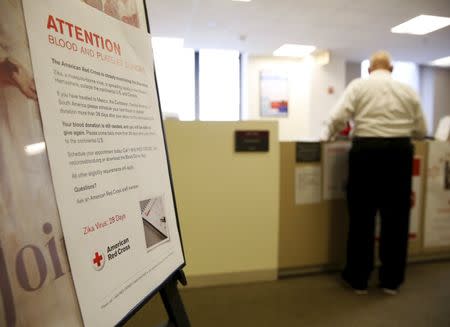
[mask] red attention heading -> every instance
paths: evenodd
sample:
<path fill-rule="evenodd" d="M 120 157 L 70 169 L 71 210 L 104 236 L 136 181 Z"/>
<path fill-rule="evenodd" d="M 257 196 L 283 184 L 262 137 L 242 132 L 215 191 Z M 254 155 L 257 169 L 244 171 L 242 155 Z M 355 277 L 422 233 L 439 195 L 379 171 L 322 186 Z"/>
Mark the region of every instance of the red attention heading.
<path fill-rule="evenodd" d="M 55 18 L 49 14 L 47 24 L 47 29 L 52 30 L 63 35 L 67 35 L 71 38 L 75 38 L 77 40 L 96 47 L 100 49 L 106 50 L 117 55 L 121 55 L 121 51 L 120 44 L 114 42 L 109 39 L 95 33 L 86 30 L 78 26 L 59 18 Z"/>

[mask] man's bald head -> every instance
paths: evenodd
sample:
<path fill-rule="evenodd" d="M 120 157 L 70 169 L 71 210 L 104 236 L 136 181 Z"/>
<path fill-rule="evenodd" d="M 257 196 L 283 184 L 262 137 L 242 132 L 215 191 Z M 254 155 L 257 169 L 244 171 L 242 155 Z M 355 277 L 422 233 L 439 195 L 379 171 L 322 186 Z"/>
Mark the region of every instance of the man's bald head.
<path fill-rule="evenodd" d="M 392 62 L 391 61 L 391 57 L 389 53 L 385 51 L 376 51 L 372 56 L 370 60 L 369 74 L 376 70 L 386 70 L 392 72 L 393 70 Z"/>

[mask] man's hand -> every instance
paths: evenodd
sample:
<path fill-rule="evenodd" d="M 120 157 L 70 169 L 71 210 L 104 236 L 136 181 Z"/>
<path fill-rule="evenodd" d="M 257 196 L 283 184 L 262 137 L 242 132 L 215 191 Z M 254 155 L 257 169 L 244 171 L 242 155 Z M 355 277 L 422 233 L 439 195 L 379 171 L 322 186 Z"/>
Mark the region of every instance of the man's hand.
<path fill-rule="evenodd" d="M 9 85 L 17 87 L 26 97 L 33 100 L 37 100 L 37 96 L 35 84 L 33 79 L 28 71 L 19 63 L 13 59 L 7 57 L 4 61 L 0 62 L 0 85 Z"/>

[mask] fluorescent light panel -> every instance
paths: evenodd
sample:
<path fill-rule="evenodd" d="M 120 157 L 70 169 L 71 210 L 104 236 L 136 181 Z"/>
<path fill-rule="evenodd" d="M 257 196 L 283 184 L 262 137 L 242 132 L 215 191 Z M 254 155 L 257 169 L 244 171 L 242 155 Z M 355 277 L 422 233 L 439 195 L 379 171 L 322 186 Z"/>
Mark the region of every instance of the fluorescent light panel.
<path fill-rule="evenodd" d="M 450 56 L 442 58 L 433 61 L 432 60 L 431 65 L 435 66 L 446 67 L 450 67 Z"/>
<path fill-rule="evenodd" d="M 250 2 L 253 0 L 231 0 L 234 2 Z"/>
<path fill-rule="evenodd" d="M 317 48 L 314 46 L 308 45 L 286 44 L 285 44 L 273 52 L 274 57 L 275 56 L 294 57 L 303 57 L 312 53 Z"/>
<path fill-rule="evenodd" d="M 407 34 L 420 35 L 424 35 L 446 27 L 450 25 L 450 17 L 445 17 L 426 15 L 420 15 L 392 28 L 391 31 L 393 33 Z"/>

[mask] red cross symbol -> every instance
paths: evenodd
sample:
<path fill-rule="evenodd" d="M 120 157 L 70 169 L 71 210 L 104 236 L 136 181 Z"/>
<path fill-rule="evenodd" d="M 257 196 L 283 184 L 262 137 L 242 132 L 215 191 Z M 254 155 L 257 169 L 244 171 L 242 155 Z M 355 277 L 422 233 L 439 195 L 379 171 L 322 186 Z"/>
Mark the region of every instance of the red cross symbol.
<path fill-rule="evenodd" d="M 93 259 L 93 263 L 99 267 L 101 266 L 101 261 L 103 260 L 103 256 L 101 254 L 100 256 L 98 252 L 95 253 L 95 258 Z"/>

